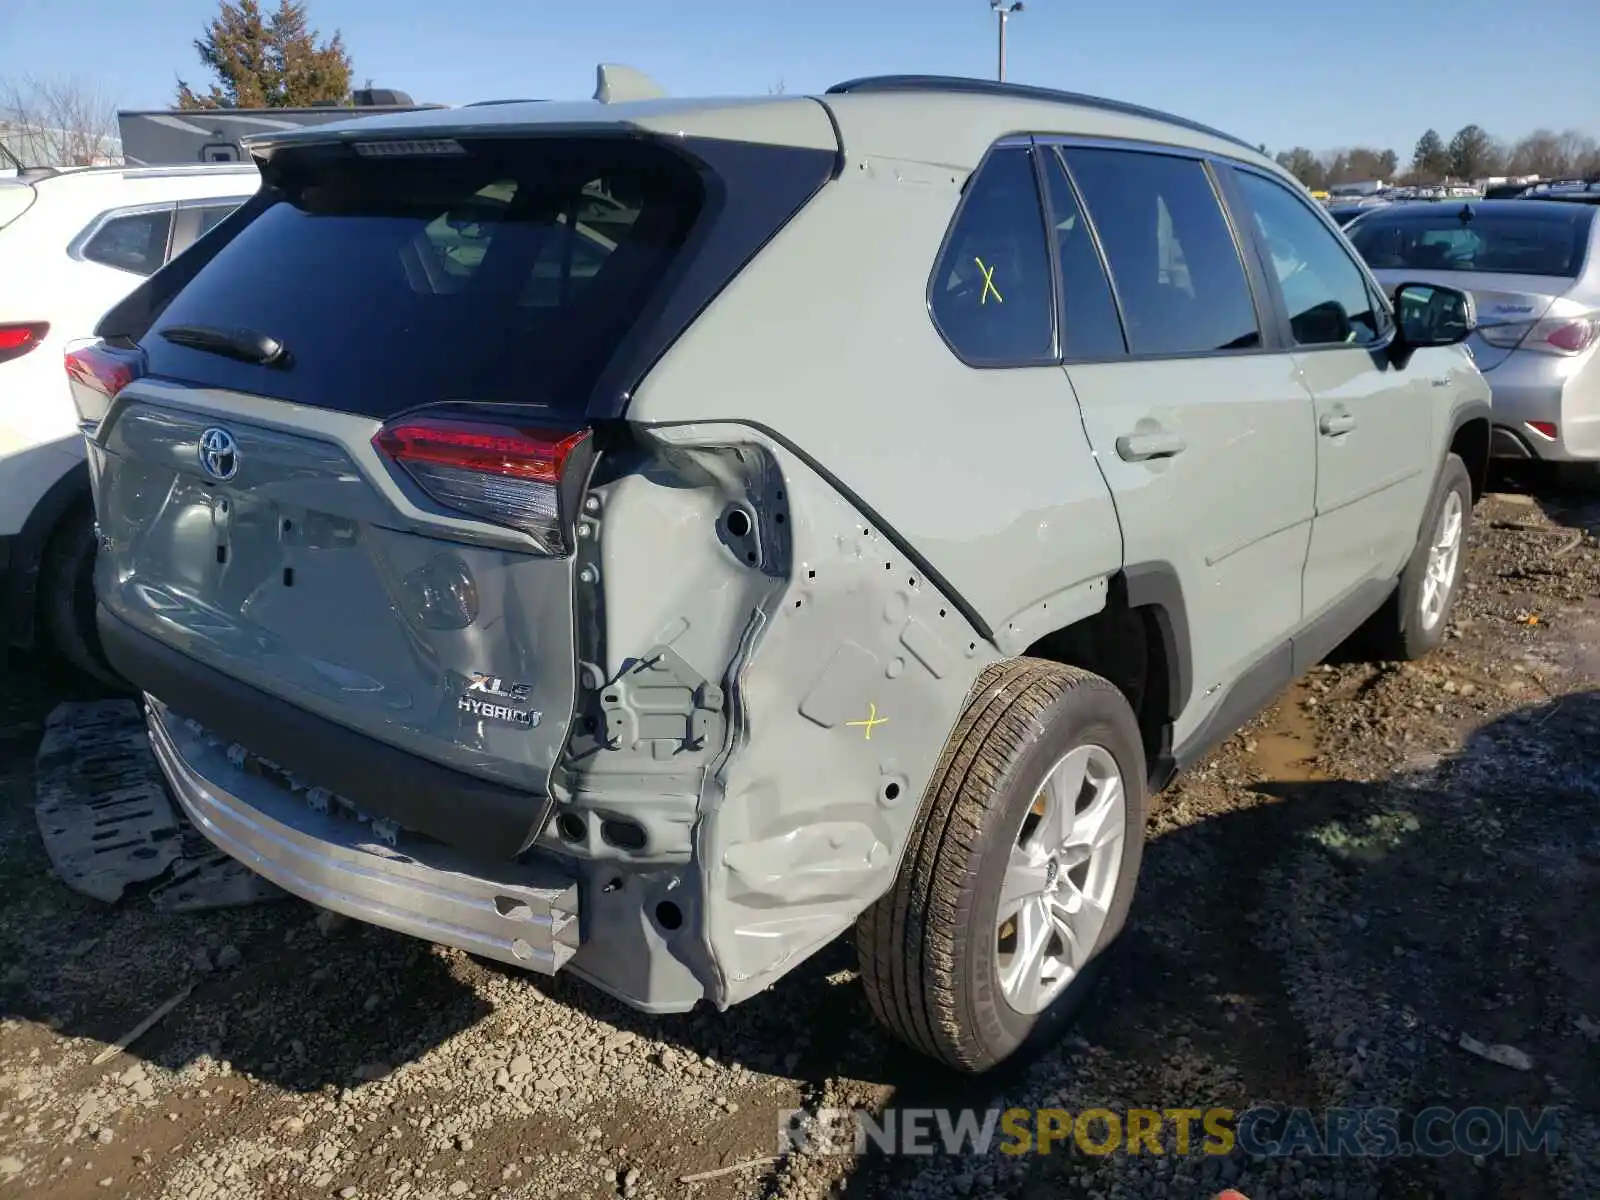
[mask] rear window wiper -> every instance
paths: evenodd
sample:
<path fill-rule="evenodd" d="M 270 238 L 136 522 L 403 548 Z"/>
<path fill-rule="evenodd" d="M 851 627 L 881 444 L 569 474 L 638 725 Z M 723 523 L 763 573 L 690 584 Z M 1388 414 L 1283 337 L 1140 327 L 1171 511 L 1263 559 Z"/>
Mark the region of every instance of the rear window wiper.
<path fill-rule="evenodd" d="M 159 331 L 162 338 L 174 344 L 216 354 L 259 365 L 285 367 L 290 366 L 290 357 L 286 348 L 279 340 L 259 331 L 242 327 L 220 328 L 198 325 L 172 325 Z"/>

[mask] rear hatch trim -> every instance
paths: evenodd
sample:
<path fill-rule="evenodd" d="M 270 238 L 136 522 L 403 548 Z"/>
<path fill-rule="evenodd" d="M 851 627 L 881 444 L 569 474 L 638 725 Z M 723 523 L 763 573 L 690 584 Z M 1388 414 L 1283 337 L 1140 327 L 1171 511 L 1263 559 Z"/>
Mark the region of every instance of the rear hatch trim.
<path fill-rule="evenodd" d="M 475 855 L 509 860 L 531 843 L 549 820 L 554 799 L 472 776 L 409 753 L 335 723 L 236 680 L 142 632 L 101 606 L 97 617 L 106 658 L 125 679 L 178 711 L 203 714 L 208 728 L 315 785 L 352 800 L 365 812 Z"/>

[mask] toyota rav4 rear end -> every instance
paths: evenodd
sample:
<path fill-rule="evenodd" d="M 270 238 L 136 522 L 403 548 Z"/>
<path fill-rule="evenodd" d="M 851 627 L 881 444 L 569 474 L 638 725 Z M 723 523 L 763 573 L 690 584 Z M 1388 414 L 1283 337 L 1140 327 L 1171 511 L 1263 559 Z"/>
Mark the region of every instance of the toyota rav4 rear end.
<path fill-rule="evenodd" d="M 638 1007 L 662 1012 L 742 1000 L 841 932 L 893 879 L 899 842 L 921 787 L 968 686 L 965 674 L 930 672 L 890 727 L 826 754 L 816 737 L 860 715 L 840 686 L 880 660 L 848 642 L 830 667 L 811 634 L 773 636 L 772 614 L 818 599 L 816 621 L 869 622 L 929 661 L 947 661 L 973 634 L 953 608 L 943 635 L 931 633 L 932 591 L 883 621 L 884 596 L 841 578 L 836 602 L 803 570 L 871 532 L 862 516 L 806 462 L 753 428 L 670 422 L 650 428 L 624 418 L 632 390 L 734 278 L 836 175 L 841 149 L 826 107 L 811 98 L 752 102 L 510 105 L 372 119 L 257 140 L 261 194 L 105 317 L 96 343 L 67 362 L 89 443 L 101 538 L 97 584 L 107 656 L 145 694 L 152 745 L 183 808 L 212 841 L 285 889 L 335 911 L 542 972 L 571 969 Z M 810 695 L 771 693 L 764 717 L 752 718 L 750 655 L 764 641 L 774 680 L 829 668 Z M 866 781 L 853 809 L 843 802 L 845 781 Z M 758 719 L 766 756 L 748 752 Z"/>

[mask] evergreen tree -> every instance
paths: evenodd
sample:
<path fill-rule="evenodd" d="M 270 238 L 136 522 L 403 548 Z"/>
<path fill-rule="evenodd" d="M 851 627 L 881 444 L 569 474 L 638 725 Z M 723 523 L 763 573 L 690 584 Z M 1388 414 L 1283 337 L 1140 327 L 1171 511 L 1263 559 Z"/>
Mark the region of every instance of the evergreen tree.
<path fill-rule="evenodd" d="M 193 43 L 202 63 L 216 76 L 216 81 L 204 95 L 178 80 L 178 105 L 187 109 L 230 107 L 252 108 L 305 107 L 320 103 L 349 104 L 352 64 L 338 32 L 325 42 L 309 24 L 305 2 L 280 0 L 275 11 L 265 15 L 258 0 L 222 0 L 219 12 L 204 36 Z"/>

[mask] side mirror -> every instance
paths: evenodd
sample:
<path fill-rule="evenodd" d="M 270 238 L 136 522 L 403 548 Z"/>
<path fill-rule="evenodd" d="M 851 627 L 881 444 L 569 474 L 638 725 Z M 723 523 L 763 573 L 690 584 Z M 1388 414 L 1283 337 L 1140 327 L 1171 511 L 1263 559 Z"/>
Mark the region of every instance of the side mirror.
<path fill-rule="evenodd" d="M 1393 298 L 1398 327 L 1396 344 L 1408 351 L 1424 348 L 1454 345 L 1463 341 L 1478 327 L 1474 297 L 1462 290 L 1432 283 L 1402 283 L 1395 291 Z"/>

